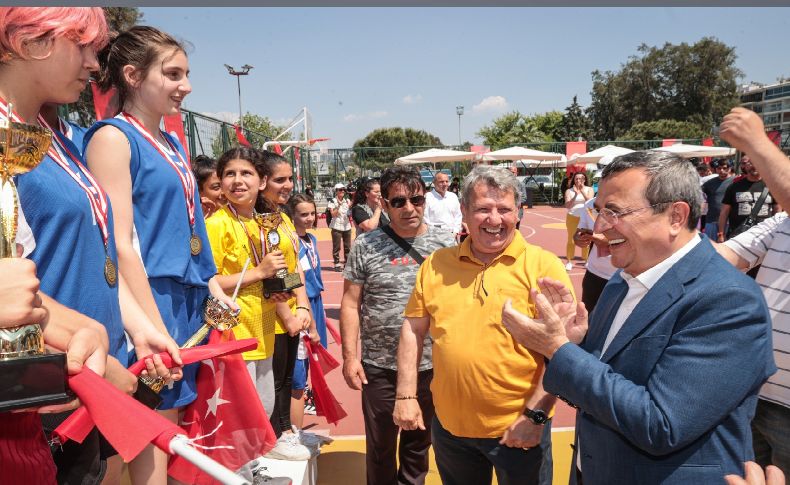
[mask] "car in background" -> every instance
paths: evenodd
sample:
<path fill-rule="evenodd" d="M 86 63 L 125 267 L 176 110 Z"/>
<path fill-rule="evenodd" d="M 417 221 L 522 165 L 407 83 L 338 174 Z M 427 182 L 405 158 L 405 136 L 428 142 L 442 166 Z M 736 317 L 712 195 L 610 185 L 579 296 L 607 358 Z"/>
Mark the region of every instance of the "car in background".
<path fill-rule="evenodd" d="M 549 175 L 534 175 L 531 177 L 528 176 L 524 177 L 523 183 L 525 188 L 531 190 L 550 190 L 557 187 L 557 183 L 554 183 L 553 178 Z"/>

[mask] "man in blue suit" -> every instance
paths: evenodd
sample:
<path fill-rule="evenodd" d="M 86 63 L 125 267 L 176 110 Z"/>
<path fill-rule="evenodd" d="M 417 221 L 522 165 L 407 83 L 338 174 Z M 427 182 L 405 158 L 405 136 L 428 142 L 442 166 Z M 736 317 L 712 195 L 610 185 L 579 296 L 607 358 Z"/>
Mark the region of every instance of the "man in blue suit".
<path fill-rule="evenodd" d="M 589 332 L 584 336 L 588 318 L 582 304 L 575 305 L 569 291 L 551 282 L 544 282 L 549 291 L 532 294 L 542 318 L 534 321 L 505 304 L 502 321 L 519 343 L 545 356 L 548 362 L 544 379 L 545 388 L 578 408 L 576 445 L 570 483 L 599 484 L 720 484 L 726 474 L 743 475 L 743 462 L 753 459 L 750 425 L 761 384 L 776 370 L 773 360 L 769 314 L 758 285 L 719 257 L 706 237 L 695 230 L 701 204 L 698 177 L 691 164 L 673 155 L 654 152 L 635 152 L 617 158 L 603 170 L 596 205 L 599 213 L 594 230 L 606 237 L 613 265 L 622 269 L 608 282 L 590 319 Z"/>

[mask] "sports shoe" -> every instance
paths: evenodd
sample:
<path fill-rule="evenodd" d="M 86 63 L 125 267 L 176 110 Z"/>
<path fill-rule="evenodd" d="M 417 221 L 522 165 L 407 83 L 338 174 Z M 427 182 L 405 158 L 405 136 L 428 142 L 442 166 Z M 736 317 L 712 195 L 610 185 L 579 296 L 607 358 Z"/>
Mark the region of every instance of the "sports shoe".
<path fill-rule="evenodd" d="M 309 460 L 312 455 L 310 450 L 299 442 L 299 436 L 292 433 L 283 433 L 272 450 L 265 455 L 267 458 L 294 461 L 302 461 Z"/>
<path fill-rule="evenodd" d="M 316 415 L 317 411 L 315 405 L 312 404 L 308 402 L 305 402 L 304 413 L 304 414 L 309 415 Z"/>
<path fill-rule="evenodd" d="M 252 468 L 253 480 L 252 485 L 292 485 L 292 480 L 287 477 L 273 477 L 269 475 L 267 467 L 259 463 L 254 467 Z"/>
<path fill-rule="evenodd" d="M 573 263 L 569 261 L 565 266 L 565 268 L 567 271 L 571 271 L 573 268 Z"/>
<path fill-rule="evenodd" d="M 305 393 L 305 403 L 304 410 L 305 414 L 312 415 L 316 415 L 317 412 L 315 404 L 314 396 L 311 388 L 306 386 Z"/>
<path fill-rule="evenodd" d="M 339 264 L 335 264 L 334 267 L 334 271 L 337 272 L 342 272 L 343 270 L 342 266 Z"/>

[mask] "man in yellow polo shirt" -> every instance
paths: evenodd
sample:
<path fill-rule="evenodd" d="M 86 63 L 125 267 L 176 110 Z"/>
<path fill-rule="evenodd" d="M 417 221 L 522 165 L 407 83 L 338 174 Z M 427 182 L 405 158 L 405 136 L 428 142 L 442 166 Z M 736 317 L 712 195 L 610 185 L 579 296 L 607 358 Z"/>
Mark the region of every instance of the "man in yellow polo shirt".
<path fill-rule="evenodd" d="M 405 430 L 426 427 L 416 400 L 417 366 L 424 336 L 429 330 L 433 341 L 434 378 L 431 386 L 436 412 L 432 425 L 432 439 L 441 479 L 445 485 L 491 483 L 493 469 L 500 485 L 551 483 L 550 425 L 547 419 L 552 413 L 555 397 L 546 393 L 542 386 L 544 359 L 516 342 L 502 324 L 502 307 L 509 298 L 521 312 L 534 316 L 536 311 L 529 289 L 538 288 L 537 279 L 545 277 L 561 281 L 568 287 L 572 285 L 560 260 L 552 253 L 527 243 L 516 229 L 520 191 L 517 179 L 507 169 L 481 165 L 474 168 L 463 182 L 461 207 L 464 221 L 469 229 L 469 237 L 459 246 L 436 250 L 421 266 L 413 292 L 404 312 L 406 318 L 402 328 L 398 352 L 398 377 L 394 421 Z"/>

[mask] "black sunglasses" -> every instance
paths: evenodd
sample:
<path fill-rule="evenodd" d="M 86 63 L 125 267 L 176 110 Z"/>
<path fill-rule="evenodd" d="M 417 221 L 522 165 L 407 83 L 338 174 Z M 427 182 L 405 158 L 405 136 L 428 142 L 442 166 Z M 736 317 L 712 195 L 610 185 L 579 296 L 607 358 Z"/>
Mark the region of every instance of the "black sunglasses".
<path fill-rule="evenodd" d="M 414 207 L 419 207 L 423 206 L 426 200 L 425 195 L 416 195 L 408 198 L 404 197 L 395 197 L 387 201 L 391 207 L 396 209 L 403 208 L 406 204 L 407 199 Z"/>

